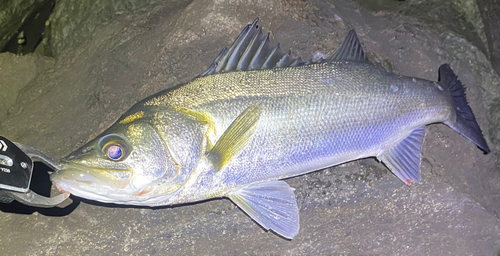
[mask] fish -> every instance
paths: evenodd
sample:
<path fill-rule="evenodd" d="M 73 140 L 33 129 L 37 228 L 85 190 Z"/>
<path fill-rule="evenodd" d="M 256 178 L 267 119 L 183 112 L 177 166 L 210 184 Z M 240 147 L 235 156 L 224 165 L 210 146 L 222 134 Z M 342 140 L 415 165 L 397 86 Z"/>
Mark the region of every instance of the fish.
<path fill-rule="evenodd" d="M 192 80 L 152 95 L 135 104 L 103 133 L 63 159 L 58 170 L 51 175 L 52 182 L 61 191 L 99 202 L 139 206 L 156 207 L 204 201 L 219 198 L 228 198 L 264 229 L 275 233 L 287 239 L 293 239 L 299 232 L 299 212 L 293 188 L 282 180 L 359 159 L 374 157 L 384 164 L 395 176 L 408 185 L 421 182 L 420 164 L 426 125 L 442 122 L 464 136 L 487 154 L 490 150 L 465 96 L 465 88 L 448 64 L 440 65 L 438 82 L 399 75 L 376 66 L 369 61 L 354 30 L 349 32 L 340 46 L 330 57 L 305 62 L 280 49 L 280 44 L 273 45 L 256 21 L 247 25 L 229 48 L 224 48 L 206 71 Z"/>

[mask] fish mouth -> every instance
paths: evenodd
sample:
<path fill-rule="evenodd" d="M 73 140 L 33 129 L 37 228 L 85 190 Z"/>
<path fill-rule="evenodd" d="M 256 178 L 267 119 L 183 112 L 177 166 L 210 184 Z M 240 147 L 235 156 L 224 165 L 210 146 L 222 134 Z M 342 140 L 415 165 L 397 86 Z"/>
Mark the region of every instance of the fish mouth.
<path fill-rule="evenodd" d="M 131 169 L 108 169 L 92 167 L 75 163 L 67 163 L 61 164 L 61 168 L 53 173 L 50 178 L 54 185 L 63 192 L 70 192 L 70 193 L 78 187 L 79 189 L 86 187 L 118 189 L 124 189 L 130 182 L 133 173 Z"/>
<path fill-rule="evenodd" d="M 150 198 L 149 190 L 136 191 L 132 183 L 133 169 L 109 169 L 97 168 L 75 163 L 67 163 L 61 165 L 61 169 L 58 170 L 51 175 L 51 180 L 57 189 L 64 193 L 70 193 L 78 197 L 105 203 L 136 205 L 145 205 L 145 202 L 156 202 L 156 197 Z"/>

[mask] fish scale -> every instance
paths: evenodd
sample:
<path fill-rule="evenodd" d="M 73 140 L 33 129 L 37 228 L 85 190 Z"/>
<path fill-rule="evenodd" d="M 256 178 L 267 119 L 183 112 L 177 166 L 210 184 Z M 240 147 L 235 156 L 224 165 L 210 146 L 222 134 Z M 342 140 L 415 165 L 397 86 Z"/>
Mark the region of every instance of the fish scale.
<path fill-rule="evenodd" d="M 248 75 L 245 83 L 259 86 L 263 80 L 267 81 L 266 90 L 258 90 L 252 93 L 246 93 L 247 87 L 243 87 L 237 94 L 245 96 L 236 97 L 222 93 L 223 90 L 214 90 L 208 102 L 204 96 L 192 97 L 189 105 L 176 105 L 181 93 L 174 92 L 161 104 L 170 104 L 176 107 L 189 107 L 195 110 L 206 113 L 214 119 L 218 131 L 225 131 L 234 119 L 250 105 L 259 105 L 264 109 L 256 131 L 247 147 L 224 168 L 213 180 L 213 187 L 222 190 L 234 189 L 234 184 L 241 186 L 252 183 L 291 177 L 351 160 L 377 155 L 393 147 L 410 134 L 413 129 L 427 124 L 446 120 L 451 113 L 449 97 L 429 81 L 405 78 L 392 74 L 380 71 L 373 66 L 360 63 L 358 68 L 356 62 L 341 62 L 334 65 L 321 64 L 311 67 L 289 68 L 274 70 L 266 76 Z M 202 78 L 181 88 L 187 92 L 196 87 L 197 82 L 207 85 L 204 89 L 205 93 L 218 85 L 226 85 L 241 78 L 241 74 L 227 73 L 217 75 L 206 81 Z M 364 79 L 371 84 L 356 83 L 354 78 L 360 73 L 371 73 L 369 77 Z M 402 83 L 401 79 L 406 83 L 412 83 L 412 87 L 396 91 L 392 88 L 394 83 Z M 280 127 L 294 127 L 297 132 L 281 131 Z M 331 81 L 327 82 L 316 77 L 324 77 L 324 74 L 330 74 Z M 267 156 L 267 152 L 279 152 L 279 158 Z M 426 99 L 426 108 L 422 108 L 422 99 Z M 295 81 L 301 81 L 300 87 L 296 85 Z M 372 111 L 375 109 L 383 109 L 383 111 Z"/>

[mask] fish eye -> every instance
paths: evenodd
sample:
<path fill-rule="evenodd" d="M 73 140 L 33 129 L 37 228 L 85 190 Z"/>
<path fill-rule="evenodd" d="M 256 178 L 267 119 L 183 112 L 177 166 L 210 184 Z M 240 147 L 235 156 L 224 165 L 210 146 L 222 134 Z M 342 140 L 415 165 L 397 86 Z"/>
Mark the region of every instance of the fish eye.
<path fill-rule="evenodd" d="M 99 142 L 98 144 L 101 149 L 101 152 L 109 159 L 113 161 L 119 161 L 125 159 L 129 152 L 129 147 L 127 146 L 128 144 L 125 139 L 121 136 L 113 134 L 109 135 L 107 135 L 102 138 Z"/>
<path fill-rule="evenodd" d="M 107 144 L 103 149 L 103 151 L 109 159 L 117 161 L 121 159 L 123 156 L 123 152 L 124 150 L 121 145 L 114 142 L 107 143 L 111 145 L 108 146 Z"/>

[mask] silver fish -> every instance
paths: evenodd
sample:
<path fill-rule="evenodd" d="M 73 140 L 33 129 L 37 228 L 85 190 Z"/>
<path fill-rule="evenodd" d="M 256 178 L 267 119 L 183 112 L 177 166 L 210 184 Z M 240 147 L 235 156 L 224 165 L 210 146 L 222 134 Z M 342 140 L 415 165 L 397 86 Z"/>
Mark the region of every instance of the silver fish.
<path fill-rule="evenodd" d="M 406 184 L 420 183 L 421 150 L 427 124 L 442 122 L 468 138 L 486 153 L 490 151 L 465 97 L 464 87 L 447 64 L 439 68 L 439 82 L 397 75 L 378 68 L 368 61 L 355 32 L 351 30 L 338 50 L 329 58 L 305 63 L 280 50 L 279 45 L 273 47 L 255 21 L 247 26 L 229 49 L 224 49 L 205 73 L 187 83 L 161 92 L 145 99 L 132 107 L 110 128 L 62 161 L 62 169 L 52 175 L 52 181 L 59 189 L 87 199 L 110 203 L 156 207 L 226 197 L 230 199 L 265 229 L 290 239 L 297 235 L 299 230 L 299 214 L 293 190 L 282 179 L 300 175 L 361 158 L 376 157 Z"/>

